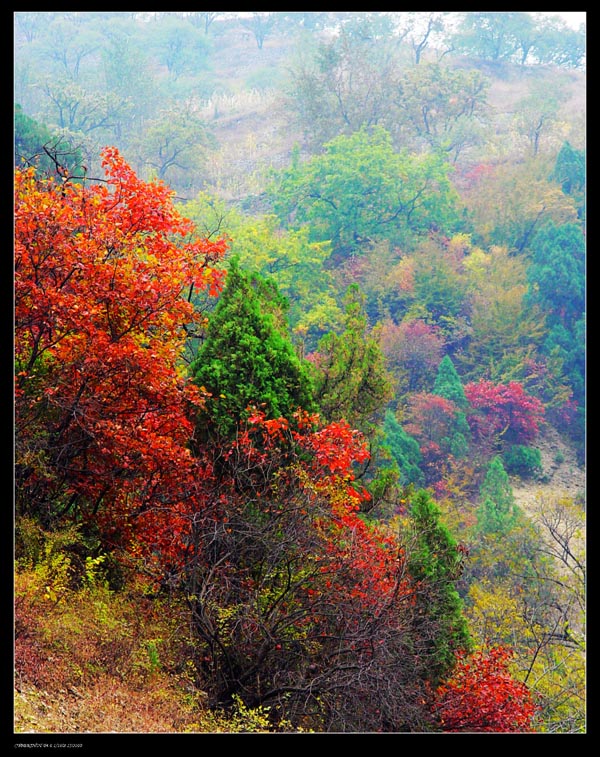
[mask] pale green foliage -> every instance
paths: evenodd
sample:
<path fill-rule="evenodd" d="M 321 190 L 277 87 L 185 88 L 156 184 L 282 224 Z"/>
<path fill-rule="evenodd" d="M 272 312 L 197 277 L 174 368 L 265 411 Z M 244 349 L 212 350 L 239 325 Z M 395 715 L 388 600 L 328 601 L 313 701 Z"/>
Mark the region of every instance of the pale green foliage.
<path fill-rule="evenodd" d="M 312 732 L 299 727 L 294 728 L 290 722 L 284 719 L 279 721 L 275 730 L 269 715 L 270 707 L 263 705 L 249 708 L 238 694 L 232 696 L 233 703 L 232 708 L 226 712 L 217 710 L 204 713 L 201 725 L 188 727 L 186 731 L 190 732 L 197 731 L 217 733 L 257 733 L 288 732 L 302 733 L 303 732 Z"/>
<path fill-rule="evenodd" d="M 409 138 L 434 150 L 439 149 L 449 154 L 454 161 L 468 148 L 483 142 L 487 120 L 487 91 L 491 83 L 476 70 L 466 71 L 435 63 L 424 63 L 407 70 L 400 80 L 397 98 L 401 132 Z"/>
<path fill-rule="evenodd" d="M 140 163 L 160 180 L 170 181 L 180 176 L 181 172 L 187 172 L 191 168 L 200 168 L 206 150 L 215 146 L 214 139 L 206 122 L 196 111 L 191 101 L 171 107 L 167 107 L 146 123 L 143 135 L 133 144 L 133 151 Z"/>
<path fill-rule="evenodd" d="M 101 554 L 96 557 L 88 556 L 85 559 L 84 574 L 84 581 L 88 588 L 92 588 L 98 585 L 105 585 L 105 581 L 103 571 L 101 566 L 107 560 L 107 555 Z"/>
<path fill-rule="evenodd" d="M 28 590 L 39 599 L 47 600 L 55 604 L 61 603 L 76 580 L 76 570 L 68 549 L 82 542 L 77 526 L 72 526 L 59 531 L 49 532 L 44 531 L 32 520 L 20 517 L 17 529 L 17 564 L 20 569 L 31 569 L 31 574 Z"/>
<path fill-rule="evenodd" d="M 529 93 L 516 104 L 516 112 L 515 119 L 518 129 L 527 139 L 531 155 L 536 156 L 551 137 L 560 113 L 559 106 L 560 102 L 565 96 L 561 90 L 565 88 L 563 83 L 557 81 L 554 88 L 549 89 L 544 82 L 532 81 Z"/>
<path fill-rule="evenodd" d="M 254 217 L 245 215 L 234 208 L 228 208 L 225 203 L 216 197 L 205 193 L 199 193 L 195 199 L 184 206 L 184 213 L 197 224 L 200 233 L 209 238 L 216 235 L 225 236 L 230 240 L 230 256 L 238 259 L 241 267 L 248 271 L 273 280 L 290 305 L 288 319 L 291 332 L 308 349 L 314 348 L 319 337 L 328 332 L 339 328 L 343 321 L 343 313 L 337 301 L 335 284 L 331 272 L 323 266 L 330 253 L 329 243 L 309 241 L 309 228 L 305 226 L 295 229 L 282 229 L 273 213 Z"/>
<path fill-rule="evenodd" d="M 480 375 L 481 366 L 486 365 L 491 379 L 500 383 L 514 380 L 522 382 L 526 377 L 525 369 L 526 361 L 534 354 L 540 343 L 544 332 L 544 320 L 540 309 L 527 302 L 527 262 L 521 258 L 510 254 L 507 248 L 493 246 L 486 252 L 469 244 L 464 261 L 464 269 L 470 309 L 470 338 L 468 346 L 456 359 L 463 376 Z"/>
<path fill-rule="evenodd" d="M 585 564 L 585 512 L 581 506 L 567 498 L 559 499 L 540 494 L 528 507 L 528 519 L 522 519 L 507 533 L 476 534 L 469 560 L 465 609 L 476 647 L 507 646 L 515 651 L 514 673 L 534 691 L 541 706 L 537 729 L 546 733 L 576 733 L 585 731 L 586 719 Z"/>
<path fill-rule="evenodd" d="M 345 299 L 345 329 L 339 334 L 331 332 L 320 340 L 312 369 L 316 401 L 324 417 L 329 421 L 344 419 L 364 432 L 368 432 L 372 420 L 380 414 L 387 401 L 392 398 L 392 383 L 390 374 L 386 370 L 384 358 L 376 335 L 370 331 L 364 307 L 364 294 L 354 285 L 348 289 Z"/>
<path fill-rule="evenodd" d="M 305 137 L 314 149 L 340 134 L 350 134 L 364 127 L 379 124 L 390 130 L 394 128 L 397 116 L 390 94 L 396 87 L 400 69 L 398 43 L 391 33 L 388 19 L 360 18 L 353 14 L 336 35 L 324 41 L 304 40 L 300 52 L 292 62 L 286 102 L 287 118 L 292 128 L 301 129 Z"/>

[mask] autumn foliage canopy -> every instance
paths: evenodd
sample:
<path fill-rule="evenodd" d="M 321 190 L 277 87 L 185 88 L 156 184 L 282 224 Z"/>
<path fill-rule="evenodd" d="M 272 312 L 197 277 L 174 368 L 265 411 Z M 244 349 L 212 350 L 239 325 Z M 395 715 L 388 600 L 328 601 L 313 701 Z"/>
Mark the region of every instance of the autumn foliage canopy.
<path fill-rule="evenodd" d="M 474 411 L 471 416 L 470 423 L 478 437 L 483 440 L 495 437 L 503 437 L 513 443 L 525 444 L 534 440 L 538 434 L 544 414 L 544 406 L 540 400 L 528 394 L 520 383 L 512 381 L 507 384 L 495 384 L 490 381 L 483 380 L 469 383 L 464 388 L 466 397 Z"/>
<path fill-rule="evenodd" d="M 529 730 L 531 722 L 536 710 L 536 705 L 526 686 L 514 680 L 509 671 L 510 651 L 503 648 L 494 648 L 486 652 L 479 652 L 468 659 L 461 659 L 454 674 L 448 682 L 439 688 L 437 707 L 443 730 L 447 732 L 521 732 Z"/>
<path fill-rule="evenodd" d="M 218 263 L 226 253 L 227 243 L 198 237 L 192 224 L 177 212 L 171 191 L 161 183 L 140 181 L 114 148 L 103 152 L 104 179 L 39 179 L 33 169 L 15 171 L 15 330 L 16 514 L 36 518 L 47 528 L 72 520 L 96 531 L 104 546 L 151 576 L 158 586 L 181 590 L 196 636 L 194 663 L 212 706 L 226 707 L 239 695 L 249 706 L 270 705 L 273 718 L 330 730 L 527 730 L 533 713 L 526 695 L 505 672 L 503 656 L 461 662 L 452 678 L 434 693 L 433 650 L 465 653 L 438 613 L 427 622 L 417 593 L 423 590 L 436 606 L 453 591 L 453 576 L 439 570 L 434 583 L 423 570 L 417 585 L 404 549 L 388 529 L 361 516 L 361 505 L 370 495 L 355 478 L 355 465 L 369 459 L 365 439 L 343 419 L 325 424 L 318 415 L 299 407 L 290 417 L 272 417 L 260 406 L 247 408 L 235 432 L 208 446 L 197 433 L 196 419 L 215 397 L 190 377 L 183 356 L 189 331 L 205 327 L 208 318 L 194 304 L 198 290 L 217 297 L 225 284 Z M 468 392 L 472 406 L 486 412 L 484 393 Z M 444 559 L 455 565 L 453 551 Z"/>
<path fill-rule="evenodd" d="M 38 181 L 32 169 L 16 174 L 15 241 L 15 327 L 18 508 L 23 512 L 45 511 L 48 523 L 70 512 L 95 519 L 122 541 L 141 528 L 161 548 L 166 547 L 160 526 L 165 508 L 175 512 L 189 492 L 192 461 L 186 444 L 193 430 L 186 411 L 188 404 L 204 402 L 202 396 L 182 375 L 180 362 L 186 327 L 201 318 L 188 300 L 195 287 L 218 293 L 222 279 L 213 264 L 225 253 L 225 243 L 193 239 L 191 223 L 180 217 L 173 206 L 171 192 L 164 185 L 141 182 L 114 149 L 104 151 L 105 181 L 89 186 L 72 182 Z"/>

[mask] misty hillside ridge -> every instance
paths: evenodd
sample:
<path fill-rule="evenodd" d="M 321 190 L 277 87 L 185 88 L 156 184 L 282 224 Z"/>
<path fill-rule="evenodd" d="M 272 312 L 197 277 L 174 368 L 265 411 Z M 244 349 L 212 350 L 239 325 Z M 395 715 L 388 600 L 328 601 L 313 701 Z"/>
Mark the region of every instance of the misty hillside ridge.
<path fill-rule="evenodd" d="M 14 744 L 90 744 L 100 735 L 387 733 L 587 733 L 586 492 L 587 99 L 585 14 L 538 12 L 214 12 L 14 12 Z"/>

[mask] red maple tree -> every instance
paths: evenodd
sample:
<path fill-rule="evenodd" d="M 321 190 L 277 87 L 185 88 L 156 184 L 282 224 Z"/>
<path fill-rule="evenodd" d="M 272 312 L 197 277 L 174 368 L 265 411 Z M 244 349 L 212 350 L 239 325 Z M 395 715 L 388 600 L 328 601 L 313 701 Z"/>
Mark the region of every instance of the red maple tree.
<path fill-rule="evenodd" d="M 403 549 L 390 531 L 361 517 L 361 500 L 369 495 L 354 480 L 353 466 L 368 457 L 364 437 L 343 421 L 324 425 L 317 415 L 298 412 L 291 423 L 285 418 L 267 419 L 261 410 L 252 410 L 230 445 L 203 451 L 207 460 L 212 454 L 211 475 L 197 478 L 203 490 L 203 509 L 193 515 L 192 535 L 183 574 L 197 640 L 198 665 L 206 681 L 211 705 L 226 706 L 234 695 L 242 695 L 247 706 L 267 706 L 275 716 L 322 730 L 345 728 L 361 731 L 418 730 L 432 726 L 432 716 L 427 704 L 430 659 L 421 649 L 427 633 L 436 634 L 435 626 L 423 630 Z"/>
<path fill-rule="evenodd" d="M 496 384 L 489 380 L 467 383 L 464 388 L 465 395 L 473 411 L 468 416 L 468 421 L 475 438 L 483 444 L 499 440 L 514 444 L 526 444 L 536 439 L 544 416 L 544 405 L 540 400 L 527 393 L 519 382 L 510 382 L 506 384 Z"/>
<path fill-rule="evenodd" d="M 116 150 L 110 147 L 102 155 L 106 179 L 81 183 L 39 179 L 33 170 L 15 171 L 15 284 L 16 446 L 17 510 L 23 514 L 35 514 L 50 523 L 70 515 L 94 519 L 123 543 L 131 539 L 136 521 L 156 548 L 167 548 L 175 530 L 159 527 L 167 509 L 171 514 L 189 493 L 192 479 L 188 440 L 193 430 L 187 406 L 204 401 L 197 390 L 185 380 L 180 364 L 187 327 L 202 317 L 189 301 L 195 287 L 217 294 L 222 278 L 213 265 L 225 253 L 225 242 L 194 238 L 194 226 L 174 209 L 172 191 L 162 183 L 141 181 Z"/>
<path fill-rule="evenodd" d="M 532 731 L 537 708 L 530 691 L 525 684 L 516 681 L 509 671 L 509 663 L 512 653 L 506 649 L 498 647 L 485 652 L 478 652 L 469 657 L 460 657 L 454 674 L 450 680 L 438 688 L 435 709 L 444 732 L 489 732 L 508 733 Z"/>

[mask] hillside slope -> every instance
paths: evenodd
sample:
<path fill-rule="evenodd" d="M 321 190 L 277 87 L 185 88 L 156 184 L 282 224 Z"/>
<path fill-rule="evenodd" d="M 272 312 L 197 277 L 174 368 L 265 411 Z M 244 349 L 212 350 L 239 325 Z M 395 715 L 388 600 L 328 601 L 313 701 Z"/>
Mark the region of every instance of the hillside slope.
<path fill-rule="evenodd" d="M 546 426 L 540 437 L 533 446 L 540 450 L 543 473 L 543 481 L 527 481 L 523 479 L 513 478 L 512 485 L 516 503 L 526 512 L 532 513 L 536 500 L 541 497 L 545 499 L 552 498 L 556 499 L 567 498 L 581 501 L 585 501 L 586 483 L 586 468 L 578 464 L 574 450 L 553 426 Z"/>

